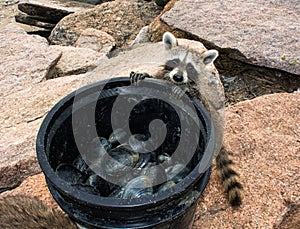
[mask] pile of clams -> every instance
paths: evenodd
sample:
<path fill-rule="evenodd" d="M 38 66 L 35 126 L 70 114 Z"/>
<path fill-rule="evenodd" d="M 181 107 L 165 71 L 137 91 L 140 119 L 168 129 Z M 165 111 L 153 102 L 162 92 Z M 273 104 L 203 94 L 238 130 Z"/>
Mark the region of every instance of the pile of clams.
<path fill-rule="evenodd" d="M 134 134 L 126 139 L 127 133 L 120 128 L 113 131 L 108 138 L 99 136 L 95 138 L 89 143 L 89 147 L 86 154 L 80 154 L 70 163 L 60 163 L 56 168 L 56 172 L 58 176 L 70 185 L 88 193 L 105 197 L 129 199 L 145 197 L 169 190 L 187 176 L 191 171 L 191 166 L 183 164 L 177 161 L 173 161 L 171 154 L 157 150 L 149 151 L 147 150 L 153 148 L 151 140 L 147 134 Z M 173 138 L 180 137 L 180 129 L 173 133 Z M 118 142 L 126 142 L 121 144 Z"/>

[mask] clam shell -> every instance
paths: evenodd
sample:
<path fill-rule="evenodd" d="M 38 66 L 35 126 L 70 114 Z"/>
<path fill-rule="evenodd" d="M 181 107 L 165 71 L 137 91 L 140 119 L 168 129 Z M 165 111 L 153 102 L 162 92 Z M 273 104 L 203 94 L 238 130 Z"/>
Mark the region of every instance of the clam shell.
<path fill-rule="evenodd" d="M 89 164 L 93 164 L 101 159 L 112 147 L 111 143 L 105 138 L 103 137 L 96 137 L 91 141 L 87 150 L 83 156 L 84 156 L 84 161 L 85 159 L 88 163 Z"/>
<path fill-rule="evenodd" d="M 124 187 L 121 187 L 120 186 L 116 187 L 110 194 L 109 197 L 116 198 L 122 198 L 124 191 Z"/>
<path fill-rule="evenodd" d="M 78 184 L 83 183 L 86 178 L 85 177 L 81 172 L 72 165 L 70 164 L 64 163 L 62 163 L 58 165 L 55 172 L 59 177 L 69 184 Z"/>
<path fill-rule="evenodd" d="M 167 176 L 164 167 L 160 165 L 155 165 L 153 166 L 144 168 L 141 172 L 141 176 L 142 175 L 146 176 L 150 178 L 153 184 L 158 185 L 163 183 L 167 181 Z"/>
<path fill-rule="evenodd" d="M 140 169 L 144 168 L 148 165 L 149 165 L 153 156 L 151 155 L 154 153 L 150 152 L 152 153 L 140 153 L 139 155 L 139 159 L 136 165 L 135 164 L 135 168 L 139 168 Z"/>
<path fill-rule="evenodd" d="M 108 184 L 104 179 L 99 176 L 95 174 L 89 176 L 86 182 L 86 184 L 93 188 L 95 190 L 102 196 L 108 196 L 110 192 L 110 189 Z"/>
<path fill-rule="evenodd" d="M 130 136 L 129 141 L 129 143 L 130 147 L 134 150 L 132 151 L 139 152 L 144 152 L 145 150 L 145 142 L 147 139 L 145 135 L 140 134 L 137 134 Z"/>
<path fill-rule="evenodd" d="M 176 183 L 180 182 L 185 176 L 189 174 L 190 170 L 184 165 L 179 163 L 180 164 L 176 164 L 167 168 L 166 171 L 167 176 L 168 180 L 171 180 L 175 182 Z"/>
<path fill-rule="evenodd" d="M 139 198 L 145 197 L 153 194 L 153 189 L 151 179 L 147 176 L 141 176 L 137 177 L 128 182 L 128 183 L 124 188 L 124 190 L 122 194 L 122 198 L 126 199 L 130 199 Z"/>
<path fill-rule="evenodd" d="M 88 166 L 83 159 L 81 155 L 80 155 L 76 157 L 73 162 L 72 165 L 81 172 L 83 173 L 87 173 L 85 172 L 87 171 L 89 167 Z"/>
<path fill-rule="evenodd" d="M 172 160 L 170 155 L 166 153 L 165 153 L 158 155 L 157 160 L 157 162 L 160 164 L 164 163 L 166 166 L 170 166 L 172 164 Z"/>
<path fill-rule="evenodd" d="M 174 181 L 170 180 L 162 184 L 158 187 L 157 193 L 160 193 L 168 190 L 176 185 L 176 183 Z"/>
<path fill-rule="evenodd" d="M 114 130 L 112 134 L 109 136 L 108 141 L 114 146 L 116 146 L 126 141 L 127 133 L 121 128 L 117 128 L 119 129 Z"/>
<path fill-rule="evenodd" d="M 100 172 L 102 176 L 112 179 L 113 178 L 117 178 L 121 176 L 123 176 L 131 169 L 129 168 L 134 168 L 139 159 L 139 154 L 132 151 L 131 151 L 123 145 L 120 145 L 114 149 L 110 150 L 108 154 L 105 154 L 101 160 L 99 167 L 97 168 Z"/>
<path fill-rule="evenodd" d="M 131 135 L 128 141 L 129 144 L 133 151 L 141 153 L 146 153 L 151 151 L 154 150 L 154 145 L 147 135 L 139 134 L 133 134 L 135 135 Z"/>

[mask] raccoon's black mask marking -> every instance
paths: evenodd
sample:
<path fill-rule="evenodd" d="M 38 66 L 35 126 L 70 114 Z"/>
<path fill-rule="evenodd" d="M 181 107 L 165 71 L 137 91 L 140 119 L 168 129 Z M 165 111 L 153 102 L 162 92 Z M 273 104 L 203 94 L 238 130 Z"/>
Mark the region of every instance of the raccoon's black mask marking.
<path fill-rule="evenodd" d="M 198 77 L 198 73 L 195 68 L 191 63 L 188 63 L 186 67 L 187 74 L 189 79 L 195 82 L 196 78 Z"/>
<path fill-rule="evenodd" d="M 180 59 L 177 58 L 177 59 L 170 60 L 166 62 L 165 67 L 166 70 L 171 71 L 175 68 L 179 66 L 180 64 Z"/>
<path fill-rule="evenodd" d="M 192 63 L 186 63 L 178 58 L 175 59 L 167 61 L 164 67 L 164 68 L 166 72 L 170 72 L 177 68 L 176 72 L 173 72 L 173 74 L 168 76 L 171 77 L 174 82 L 179 83 L 196 82 L 197 76 L 198 78 L 198 73 Z M 186 75 L 187 79 L 184 77 L 184 73 Z M 187 82 L 183 82 L 186 80 L 187 80 Z"/>

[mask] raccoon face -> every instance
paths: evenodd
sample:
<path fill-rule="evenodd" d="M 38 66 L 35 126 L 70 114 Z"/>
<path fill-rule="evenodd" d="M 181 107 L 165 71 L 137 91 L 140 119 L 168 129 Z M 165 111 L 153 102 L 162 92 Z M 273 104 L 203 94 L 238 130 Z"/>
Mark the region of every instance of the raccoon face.
<path fill-rule="evenodd" d="M 167 70 L 167 76 L 173 83 L 178 84 L 185 84 L 192 80 L 197 78 L 198 74 L 199 74 L 195 67 L 193 63 L 189 62 L 190 63 L 186 63 L 178 58 L 174 59 L 173 59 L 166 62 L 165 66 L 165 70 Z"/>
<path fill-rule="evenodd" d="M 196 55 L 192 52 L 179 46 L 178 47 L 178 42 L 174 35 L 168 32 L 163 35 L 163 42 L 166 49 L 171 51 L 173 58 L 167 61 L 164 66 L 167 73 L 165 78 L 176 84 L 184 84 L 192 82 L 196 83 L 202 72 L 205 68 L 205 66 L 211 63 L 216 59 L 218 55 L 218 51 L 214 50 L 209 50 L 205 52 L 200 55 Z"/>

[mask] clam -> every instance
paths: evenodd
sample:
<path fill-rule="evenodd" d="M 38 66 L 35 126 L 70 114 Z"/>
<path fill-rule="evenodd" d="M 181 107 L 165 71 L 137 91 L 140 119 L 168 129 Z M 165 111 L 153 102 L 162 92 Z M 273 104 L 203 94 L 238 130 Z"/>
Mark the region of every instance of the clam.
<path fill-rule="evenodd" d="M 108 184 L 104 179 L 99 176 L 95 174 L 89 176 L 86 182 L 86 184 L 93 188 L 96 191 L 102 196 L 108 196 L 110 192 L 110 189 Z"/>
<path fill-rule="evenodd" d="M 81 184 L 73 184 L 71 185 L 77 189 L 77 190 L 87 193 L 97 195 L 99 195 L 99 192 L 91 186 L 83 183 L 79 183 Z"/>
<path fill-rule="evenodd" d="M 119 186 L 115 188 L 109 195 L 109 197 L 116 198 L 122 198 L 123 193 L 124 191 L 124 187 Z"/>
<path fill-rule="evenodd" d="M 84 155 L 85 157 L 84 159 L 88 161 L 90 164 L 94 163 L 103 157 L 112 147 L 111 143 L 105 138 L 103 137 L 97 137 L 93 139 L 89 145 L 89 147 Z"/>
<path fill-rule="evenodd" d="M 141 169 L 145 167 L 150 164 L 151 158 L 152 160 L 152 155 L 153 153 L 151 152 L 149 153 L 140 153 L 139 155 L 139 159 L 136 165 L 135 164 L 135 168 L 137 168 Z"/>
<path fill-rule="evenodd" d="M 117 128 L 117 129 L 113 131 L 113 133 L 109 136 L 108 141 L 114 146 L 115 146 L 121 143 L 125 142 L 127 135 L 127 133 L 121 128 Z"/>
<path fill-rule="evenodd" d="M 88 171 L 88 166 L 83 159 L 81 155 L 80 155 L 76 157 L 73 162 L 72 165 L 81 172 L 84 173 L 86 173 L 87 169 Z"/>
<path fill-rule="evenodd" d="M 166 166 L 170 166 L 172 163 L 172 159 L 170 155 L 166 153 L 162 153 L 164 154 L 160 154 L 157 158 L 157 162 L 160 164 L 164 163 Z"/>
<path fill-rule="evenodd" d="M 153 194 L 153 189 L 151 179 L 147 176 L 138 176 L 127 183 L 127 184 L 124 188 L 124 190 L 122 194 L 122 198 L 126 199 L 130 199 L 139 198 L 145 197 Z"/>
<path fill-rule="evenodd" d="M 72 165 L 71 164 L 63 163 L 62 163 L 57 166 L 56 171 L 55 171 L 58 176 L 69 184 L 76 184 L 83 183 L 85 179 L 85 176 L 77 169 Z"/>
<path fill-rule="evenodd" d="M 167 176 L 164 167 L 161 165 L 155 165 L 153 166 L 144 168 L 141 172 L 141 176 L 142 175 L 149 177 L 154 185 L 162 184 L 163 183 L 167 181 Z"/>
<path fill-rule="evenodd" d="M 145 153 L 154 151 L 157 147 L 155 147 L 155 145 L 153 141 L 153 138 L 149 138 L 149 136 L 148 135 L 140 134 L 134 134 L 129 138 L 128 142 L 131 148 L 136 152 L 138 152 Z"/>
<path fill-rule="evenodd" d="M 102 147 L 107 151 L 111 149 L 112 148 L 112 144 L 105 138 L 104 137 L 100 137 L 98 138 L 101 146 Z"/>
<path fill-rule="evenodd" d="M 175 182 L 176 183 L 180 182 L 185 176 L 189 174 L 190 170 L 184 165 L 179 163 L 177 164 L 176 164 L 167 168 L 166 171 L 167 176 L 168 180 L 171 180 Z"/>
<path fill-rule="evenodd" d="M 128 171 L 129 173 L 130 168 L 134 168 L 139 159 L 139 154 L 134 152 L 130 150 L 129 149 L 127 145 L 121 145 L 109 151 L 107 155 L 106 153 L 101 160 L 99 165 L 98 168 L 94 168 L 93 170 L 97 169 L 97 171 L 100 171 L 101 175 L 105 177 L 106 178 L 118 178 L 125 175 Z"/>
<path fill-rule="evenodd" d="M 146 142 L 148 138 L 146 135 L 140 134 L 133 134 L 135 135 L 131 135 L 129 139 L 129 144 L 133 151 L 138 152 L 147 152 L 146 149 Z"/>
<path fill-rule="evenodd" d="M 162 184 L 158 187 L 157 193 L 163 192 L 168 190 L 176 185 L 176 183 L 174 181 L 170 180 Z"/>

